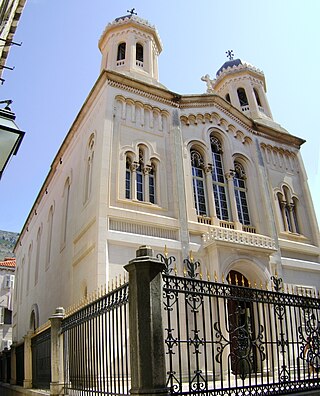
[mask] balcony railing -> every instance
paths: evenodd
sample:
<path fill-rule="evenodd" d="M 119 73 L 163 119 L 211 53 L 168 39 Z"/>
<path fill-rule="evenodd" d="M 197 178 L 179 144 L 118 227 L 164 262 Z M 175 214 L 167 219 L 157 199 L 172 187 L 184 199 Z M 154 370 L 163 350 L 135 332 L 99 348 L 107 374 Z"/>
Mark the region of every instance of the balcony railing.
<path fill-rule="evenodd" d="M 253 227 L 246 231 L 235 230 L 235 229 L 212 226 L 208 232 L 202 235 L 203 246 L 207 246 L 217 241 L 235 243 L 241 245 L 249 246 L 254 247 L 271 250 L 276 250 L 275 243 L 274 239 L 270 238 L 270 237 L 254 233 L 253 231 Z"/>
<path fill-rule="evenodd" d="M 143 68 L 143 66 L 144 66 L 142 61 L 136 60 L 136 66 Z"/>

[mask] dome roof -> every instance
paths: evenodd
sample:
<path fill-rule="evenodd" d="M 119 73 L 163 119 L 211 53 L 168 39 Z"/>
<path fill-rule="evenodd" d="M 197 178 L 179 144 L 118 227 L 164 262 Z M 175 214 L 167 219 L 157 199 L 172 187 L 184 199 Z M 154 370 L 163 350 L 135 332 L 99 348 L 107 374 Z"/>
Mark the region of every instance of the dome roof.
<path fill-rule="evenodd" d="M 241 65 L 245 64 L 240 60 L 242 59 L 231 59 L 233 60 L 226 61 L 219 69 L 216 74 L 216 77 L 218 77 L 221 72 L 225 69 L 231 68 L 235 66 Z"/>

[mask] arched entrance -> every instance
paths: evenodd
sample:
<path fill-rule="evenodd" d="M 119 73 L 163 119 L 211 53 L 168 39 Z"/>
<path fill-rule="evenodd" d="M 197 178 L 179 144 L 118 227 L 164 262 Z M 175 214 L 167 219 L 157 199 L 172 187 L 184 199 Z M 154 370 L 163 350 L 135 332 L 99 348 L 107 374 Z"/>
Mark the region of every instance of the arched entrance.
<path fill-rule="evenodd" d="M 227 305 L 228 313 L 228 319 L 230 343 L 230 359 L 231 369 L 234 374 L 240 376 L 241 378 L 245 378 L 252 373 L 255 373 L 257 369 L 255 340 L 254 327 L 254 318 L 253 305 L 248 298 L 241 295 L 236 288 L 231 291 L 231 297 L 228 301 Z M 228 281 L 232 285 L 244 287 L 249 287 L 249 283 L 246 277 L 241 273 L 232 269 L 227 276 Z"/>

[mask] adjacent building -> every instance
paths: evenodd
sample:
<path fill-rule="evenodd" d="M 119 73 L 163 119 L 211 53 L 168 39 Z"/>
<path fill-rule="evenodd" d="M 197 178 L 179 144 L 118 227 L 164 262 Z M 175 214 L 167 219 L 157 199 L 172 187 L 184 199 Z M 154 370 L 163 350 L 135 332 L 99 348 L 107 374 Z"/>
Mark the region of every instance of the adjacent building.
<path fill-rule="evenodd" d="M 201 262 L 202 273 L 236 282 L 239 277 L 258 284 L 268 282 L 273 274 L 278 273 L 287 285 L 299 292 L 318 291 L 320 286 L 319 231 L 300 151 L 303 139 L 292 135 L 273 119 L 266 92 L 265 76 L 261 70 L 239 59 L 233 59 L 232 54 L 212 79 L 207 75 L 201 78 L 207 83 L 207 93 L 184 95 L 172 92 L 158 81 L 158 58 L 162 50 L 162 44 L 157 30 L 145 20 L 130 13 L 109 23 L 98 42 L 102 57 L 100 74 L 65 138 L 52 164 L 51 168 L 26 221 L 15 248 L 17 260 L 17 290 L 14 312 L 14 340 L 19 343 L 26 334 L 46 322 L 57 306 L 68 307 L 116 277 L 123 276 L 123 266 L 134 257 L 137 247 L 143 244 L 149 245 L 157 252 L 162 252 L 165 246 L 177 259 L 177 271 L 183 271 L 183 261 L 190 253 Z"/>
<path fill-rule="evenodd" d="M 13 301 L 13 297 L 15 274 L 16 260 L 13 258 L 7 258 L 3 261 L 0 261 L 0 351 L 2 351 L 6 348 L 9 348 L 12 343 L 12 321 Z"/>

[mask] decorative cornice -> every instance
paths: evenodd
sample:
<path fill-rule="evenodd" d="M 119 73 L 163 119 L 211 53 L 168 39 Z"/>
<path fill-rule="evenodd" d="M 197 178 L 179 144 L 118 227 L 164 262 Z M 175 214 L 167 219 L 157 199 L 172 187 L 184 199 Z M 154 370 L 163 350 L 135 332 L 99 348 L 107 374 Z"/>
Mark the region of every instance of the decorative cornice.
<path fill-rule="evenodd" d="M 120 82 L 115 81 L 111 79 L 107 80 L 108 85 L 122 90 L 136 94 L 139 96 L 142 96 L 149 99 L 174 107 L 179 107 L 179 103 L 176 102 L 172 100 L 153 94 L 150 93 L 144 90 L 130 86 Z"/>

